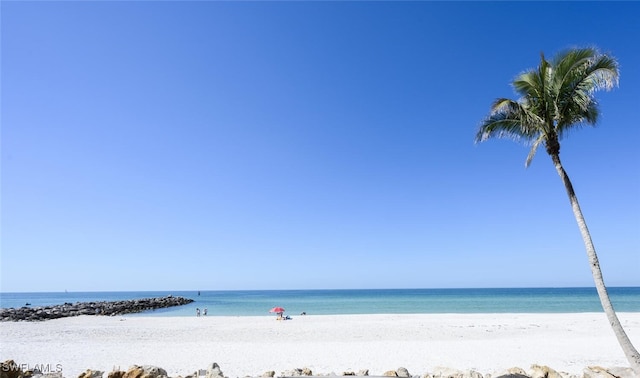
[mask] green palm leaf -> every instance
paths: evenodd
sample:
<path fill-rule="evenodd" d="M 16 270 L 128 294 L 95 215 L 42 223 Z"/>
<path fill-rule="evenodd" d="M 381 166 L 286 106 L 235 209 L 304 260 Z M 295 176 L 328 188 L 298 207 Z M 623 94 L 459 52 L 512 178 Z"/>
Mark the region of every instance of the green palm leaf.
<path fill-rule="evenodd" d="M 581 48 L 568 50 L 559 54 L 550 61 L 541 54 L 539 67 L 524 72 L 516 77 L 512 84 L 520 99 L 514 100 L 502 98 L 495 101 L 491 107 L 491 113 L 482 122 L 475 138 L 477 143 L 493 138 L 506 138 L 530 144 L 533 148 L 526 159 L 526 167 L 530 164 L 537 148 L 544 144 L 550 154 L 559 154 L 559 140 L 571 130 L 587 125 L 595 125 L 599 115 L 598 104 L 594 95 L 597 90 L 609 90 L 618 84 L 618 64 L 615 59 L 605 54 L 601 54 L 594 48 Z"/>

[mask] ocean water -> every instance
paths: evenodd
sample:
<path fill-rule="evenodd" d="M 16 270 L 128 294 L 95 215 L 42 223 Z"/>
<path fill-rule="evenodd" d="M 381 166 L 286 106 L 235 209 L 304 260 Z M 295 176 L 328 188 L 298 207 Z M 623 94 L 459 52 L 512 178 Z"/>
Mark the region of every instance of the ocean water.
<path fill-rule="evenodd" d="M 190 304 L 173 308 L 156 310 L 126 316 L 195 316 L 196 308 L 208 310 L 208 316 L 270 316 L 269 310 L 276 306 L 285 307 L 287 315 L 294 316 L 302 313 L 319 315 L 338 314 L 399 314 L 422 313 L 558 313 L 603 312 L 595 288 L 495 288 L 491 289 L 373 289 L 351 290 L 263 290 L 241 291 L 200 291 L 80 292 L 37 293 L 0 293 L 0 308 L 23 307 L 27 302 L 31 307 L 80 302 L 126 300 L 170 295 L 187 297 L 196 300 Z M 619 312 L 640 312 L 640 287 L 612 287 L 607 289 L 615 309 Z"/>

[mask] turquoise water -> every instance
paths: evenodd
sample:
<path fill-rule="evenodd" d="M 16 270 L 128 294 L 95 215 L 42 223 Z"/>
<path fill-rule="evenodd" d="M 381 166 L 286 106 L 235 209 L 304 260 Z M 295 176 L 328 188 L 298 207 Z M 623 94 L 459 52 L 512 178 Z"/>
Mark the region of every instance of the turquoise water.
<path fill-rule="evenodd" d="M 207 308 L 209 316 L 269 316 L 268 310 L 278 305 L 284 307 L 289 315 L 295 316 L 303 312 L 320 315 L 333 314 L 372 314 L 376 313 L 393 314 L 422 313 L 555 313 L 602 312 L 595 288 L 498 288 L 494 289 L 375 289 L 353 290 L 275 290 L 253 291 L 201 291 L 199 296 L 197 291 L 88 292 L 38 293 L 0 293 L 0 308 L 21 307 L 28 303 L 33 307 L 78 302 L 121 300 L 172 295 L 195 299 L 194 303 L 178 307 L 147 312 L 141 314 L 147 316 L 194 316 L 197 308 Z M 607 289 L 616 310 L 620 312 L 640 312 L 640 287 L 616 287 Z"/>

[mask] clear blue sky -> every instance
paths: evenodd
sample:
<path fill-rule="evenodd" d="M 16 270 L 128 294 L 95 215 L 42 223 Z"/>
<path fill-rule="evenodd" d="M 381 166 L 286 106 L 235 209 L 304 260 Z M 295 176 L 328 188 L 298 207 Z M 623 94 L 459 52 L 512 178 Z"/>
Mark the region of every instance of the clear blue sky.
<path fill-rule="evenodd" d="M 561 182 L 543 149 L 528 170 L 523 167 L 529 148 L 504 139 L 474 145 L 475 131 L 496 97 L 515 97 L 510 82 L 520 71 L 537 66 L 541 50 L 548 56 L 569 47 L 594 45 L 618 58 L 621 68 L 620 88 L 598 94 L 603 114 L 597 127 L 581 129 L 563 141 L 561 157 L 574 184 L 594 240 L 608 286 L 640 286 L 640 131 L 637 112 L 640 106 L 640 2 L 21 2 L 2 1 L 1 291 L 181 290 L 593 286 L 586 253 Z"/>

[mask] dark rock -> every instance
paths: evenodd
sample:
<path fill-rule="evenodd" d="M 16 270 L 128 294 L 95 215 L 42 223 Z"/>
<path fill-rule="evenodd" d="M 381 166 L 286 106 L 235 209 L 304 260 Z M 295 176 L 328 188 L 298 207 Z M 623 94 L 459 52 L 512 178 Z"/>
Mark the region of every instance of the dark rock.
<path fill-rule="evenodd" d="M 518 367 L 513 367 L 501 374 L 498 374 L 496 378 L 530 378 L 528 375 L 522 368 Z"/>
<path fill-rule="evenodd" d="M 129 370 L 121 377 L 126 378 L 156 378 L 167 377 L 167 373 L 164 369 L 154 366 L 148 365 L 142 366 L 134 365 L 129 368 Z"/>
<path fill-rule="evenodd" d="M 146 365 L 142 367 L 144 373 L 143 377 L 148 378 L 154 378 L 167 377 L 167 373 L 164 369 L 154 366 L 148 365 Z"/>
<path fill-rule="evenodd" d="M 135 365 L 131 367 L 130 367 L 128 371 L 124 374 L 123 378 L 140 378 L 144 375 L 144 371 L 142 367 Z"/>
<path fill-rule="evenodd" d="M 113 371 L 108 374 L 108 378 L 123 378 L 126 372 L 118 370 L 117 371 Z"/>
<path fill-rule="evenodd" d="M 206 377 L 207 378 L 222 378 L 225 376 L 224 375 L 220 368 L 218 364 L 214 362 L 215 363 L 210 364 L 207 370 Z"/>
<path fill-rule="evenodd" d="M 169 296 L 163 297 L 107 302 L 86 302 L 82 303 L 78 302 L 74 304 L 66 303 L 62 305 L 39 307 L 6 308 L 0 309 L 0 321 L 38 321 L 83 315 L 100 315 L 111 316 L 142 312 L 157 309 L 185 305 L 194 301 L 191 299 L 180 297 Z"/>
<path fill-rule="evenodd" d="M 281 376 L 288 377 L 294 377 L 309 376 L 313 376 L 313 375 L 312 371 L 308 368 L 305 367 L 304 369 L 298 368 L 294 369 L 290 371 L 286 371 L 281 374 Z"/>
<path fill-rule="evenodd" d="M 12 360 L 7 360 L 7 361 L 0 363 L 0 378 L 22 378 L 23 374 L 21 367 Z"/>
<path fill-rule="evenodd" d="M 563 378 L 558 372 L 551 368 L 547 366 L 534 364 L 532 365 L 528 374 L 532 378 Z"/>
<path fill-rule="evenodd" d="M 96 371 L 89 369 L 87 369 L 87 370 L 78 376 L 78 378 L 102 378 L 103 374 L 103 372 L 101 371 Z"/>

